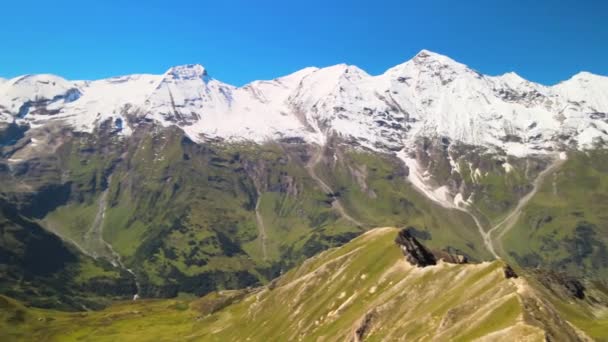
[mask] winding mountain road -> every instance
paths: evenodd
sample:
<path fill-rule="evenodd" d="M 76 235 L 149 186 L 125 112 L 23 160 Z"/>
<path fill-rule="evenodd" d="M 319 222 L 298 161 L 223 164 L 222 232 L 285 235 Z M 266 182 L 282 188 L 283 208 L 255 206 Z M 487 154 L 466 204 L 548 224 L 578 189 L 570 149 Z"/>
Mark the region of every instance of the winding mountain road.
<path fill-rule="evenodd" d="M 460 208 L 469 214 L 474 220 L 479 230 L 487 250 L 497 259 L 501 259 L 500 255 L 496 252 L 495 246 L 499 245 L 502 251 L 502 238 L 516 223 L 523 209 L 538 191 L 546 177 L 551 174 L 560 167 L 567 160 L 560 158 L 555 158 L 552 162 L 546 169 L 539 173 L 532 183 L 533 187 L 531 191 L 529 192 L 519 200 L 516 206 L 504 219 L 489 229 L 485 230 L 476 215 L 469 210 L 464 208 Z M 500 233 L 497 236 L 493 237 L 494 232 Z"/>
<path fill-rule="evenodd" d="M 474 221 L 482 238 L 484 244 L 487 250 L 497 259 L 502 259 L 496 251 L 495 245 L 499 245 L 502 251 L 501 239 L 516 223 L 519 216 L 524 208 L 532 198 L 538 191 L 546 177 L 562 166 L 567 159 L 560 154 L 552 161 L 550 165 L 537 176 L 532 183 L 533 187 L 531 191 L 521 198 L 514 209 L 500 222 L 486 230 L 476 213 L 469 208 L 449 203 L 438 202 L 437 199 L 429 198 L 444 207 L 454 209 L 467 213 Z M 429 192 L 424 189 L 419 188 L 416 182 L 410 181 L 418 192 L 427 197 Z M 526 168 L 526 174 L 528 171 L 528 164 Z M 494 237 L 494 233 L 499 233 Z"/>
<path fill-rule="evenodd" d="M 484 241 L 489 241 L 492 246 L 492 250 L 494 250 L 495 245 L 502 243 L 501 239 L 516 223 L 523 209 L 538 191 L 548 175 L 552 174 L 563 165 L 566 160 L 558 157 L 544 170 L 540 173 L 533 182 L 533 186 L 532 190 L 520 199 L 516 207 L 500 222 L 486 232 L 487 240 L 484 235 Z M 497 231 L 499 235 L 492 239 L 492 234 Z M 502 246 L 499 247 L 502 251 Z"/>

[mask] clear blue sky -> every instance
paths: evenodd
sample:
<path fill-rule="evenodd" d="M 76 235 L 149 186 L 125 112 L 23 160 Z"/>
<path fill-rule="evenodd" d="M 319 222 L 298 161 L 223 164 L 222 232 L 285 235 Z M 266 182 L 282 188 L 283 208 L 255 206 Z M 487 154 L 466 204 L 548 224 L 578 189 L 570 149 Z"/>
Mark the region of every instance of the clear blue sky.
<path fill-rule="evenodd" d="M 27 73 L 55 73 L 70 79 L 93 79 L 132 73 L 163 73 L 169 66 L 190 63 L 202 63 L 215 78 L 238 86 L 256 79 L 269 79 L 286 74 L 307 66 L 326 66 L 339 63 L 355 64 L 372 74 L 378 74 L 390 67 L 405 61 L 424 48 L 447 55 L 484 73 L 493 74 L 514 71 L 529 79 L 546 84 L 553 84 L 583 70 L 608 76 L 608 1 L 596 0 L 475 1 L 435 0 L 338 0 L 277 1 L 259 0 L 165 0 L 132 1 L 2 0 L 0 20 L 0 77 L 12 77 Z"/>

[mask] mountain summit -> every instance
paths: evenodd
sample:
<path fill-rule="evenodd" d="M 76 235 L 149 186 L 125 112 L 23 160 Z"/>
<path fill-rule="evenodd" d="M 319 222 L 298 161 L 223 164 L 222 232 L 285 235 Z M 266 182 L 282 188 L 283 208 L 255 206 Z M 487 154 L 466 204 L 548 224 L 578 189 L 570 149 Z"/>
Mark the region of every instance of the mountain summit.
<path fill-rule="evenodd" d="M 207 70 L 200 64 L 188 64 L 184 65 L 171 67 L 165 74 L 165 77 L 171 77 L 175 79 L 188 80 L 197 79 L 201 79 L 206 82 L 208 78 Z"/>
<path fill-rule="evenodd" d="M 22 124 L 58 121 L 78 131 L 90 131 L 107 119 L 119 119 L 127 123 L 125 106 L 166 126 L 175 125 L 183 128 L 193 140 L 199 141 L 210 138 L 234 141 L 244 140 L 262 142 L 270 139 L 295 138 L 321 144 L 334 134 L 365 148 L 382 151 L 399 151 L 421 137 L 441 137 L 487 148 L 505 150 L 508 154 L 519 155 L 568 149 L 583 149 L 608 141 L 608 123 L 604 120 L 608 109 L 608 78 L 583 72 L 557 85 L 549 87 L 527 81 L 514 73 L 508 73 L 501 76 L 486 76 L 448 57 L 423 49 L 412 59 L 373 77 L 355 66 L 339 65 L 319 69 L 309 68 L 272 81 L 255 81 L 243 87 L 235 87 L 211 78 L 203 66 L 195 64 L 172 67 L 163 75 L 135 75 L 89 82 L 71 82 L 52 75 L 23 76 L 0 84 L 3 95 L 0 99 L 1 121 Z"/>

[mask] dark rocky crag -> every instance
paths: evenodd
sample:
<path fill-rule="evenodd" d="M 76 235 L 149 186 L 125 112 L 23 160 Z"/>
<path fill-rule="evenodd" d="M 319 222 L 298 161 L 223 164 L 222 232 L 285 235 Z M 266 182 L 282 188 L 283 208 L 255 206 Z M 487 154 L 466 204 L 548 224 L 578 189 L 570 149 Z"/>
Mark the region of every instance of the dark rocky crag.
<path fill-rule="evenodd" d="M 413 265 L 421 267 L 436 265 L 440 260 L 448 263 L 461 264 L 468 263 L 467 257 L 463 255 L 450 253 L 442 250 L 438 251 L 428 249 L 414 237 L 413 232 L 416 229 L 412 227 L 408 227 L 401 230 L 396 237 L 395 242 L 401 249 L 408 262 Z"/>

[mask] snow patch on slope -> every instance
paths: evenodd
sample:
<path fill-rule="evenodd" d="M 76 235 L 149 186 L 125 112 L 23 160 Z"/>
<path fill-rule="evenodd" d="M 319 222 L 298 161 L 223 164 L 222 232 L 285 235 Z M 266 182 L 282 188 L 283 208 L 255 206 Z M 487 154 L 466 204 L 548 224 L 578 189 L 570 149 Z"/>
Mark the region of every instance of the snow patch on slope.
<path fill-rule="evenodd" d="M 396 153 L 396 156 L 403 161 L 408 168 L 408 179 L 412 184 L 413 186 L 430 199 L 446 208 L 457 208 L 459 203 L 462 202 L 462 196 L 458 199 L 452 197 L 447 186 L 432 187 L 429 183 L 430 177 L 421 172 L 421 168 L 415 158 L 412 158 L 408 156 L 405 150 L 403 150 Z"/>

